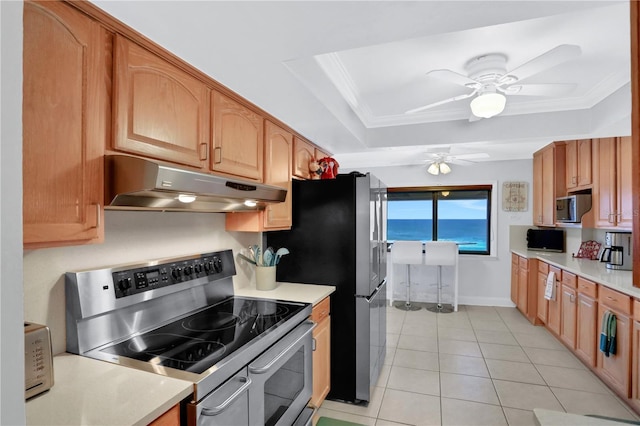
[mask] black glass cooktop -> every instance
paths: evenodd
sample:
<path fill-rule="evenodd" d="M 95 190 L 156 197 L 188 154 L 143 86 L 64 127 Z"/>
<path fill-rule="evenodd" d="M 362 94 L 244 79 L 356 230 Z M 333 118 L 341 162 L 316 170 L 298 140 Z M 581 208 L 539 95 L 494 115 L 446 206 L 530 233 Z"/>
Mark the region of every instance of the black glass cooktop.
<path fill-rule="evenodd" d="M 106 348 L 101 351 L 159 365 L 200 374 L 235 351 L 259 336 L 275 328 L 305 308 L 304 304 L 275 301 L 238 298 L 232 297 L 220 303 L 154 330 L 131 338 L 115 345 Z"/>

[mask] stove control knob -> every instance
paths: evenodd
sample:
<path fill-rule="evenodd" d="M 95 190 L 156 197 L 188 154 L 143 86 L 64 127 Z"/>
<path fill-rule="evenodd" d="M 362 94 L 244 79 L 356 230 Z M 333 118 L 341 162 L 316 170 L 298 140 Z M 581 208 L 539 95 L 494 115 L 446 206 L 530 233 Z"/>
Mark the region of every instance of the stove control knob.
<path fill-rule="evenodd" d="M 179 279 L 181 276 L 181 268 L 176 268 L 171 271 L 171 274 L 174 279 Z"/>
<path fill-rule="evenodd" d="M 220 258 L 216 257 L 215 256 L 213 260 L 214 268 L 216 273 L 220 273 L 222 271 L 223 267 L 222 261 Z"/>
<path fill-rule="evenodd" d="M 122 278 L 124 279 L 120 279 L 117 284 L 118 289 L 123 293 L 127 293 L 126 292 L 130 287 L 131 289 L 131 278 Z"/>
<path fill-rule="evenodd" d="M 202 272 L 202 265 L 198 263 L 194 265 L 194 269 L 195 273 L 199 273 Z"/>
<path fill-rule="evenodd" d="M 189 266 L 184 267 L 183 271 L 185 275 L 186 276 L 190 276 L 193 271 L 193 267 L 189 265 Z"/>
<path fill-rule="evenodd" d="M 209 274 L 213 272 L 212 270 L 213 268 L 213 263 L 212 261 L 208 261 L 204 266 L 206 273 Z"/>

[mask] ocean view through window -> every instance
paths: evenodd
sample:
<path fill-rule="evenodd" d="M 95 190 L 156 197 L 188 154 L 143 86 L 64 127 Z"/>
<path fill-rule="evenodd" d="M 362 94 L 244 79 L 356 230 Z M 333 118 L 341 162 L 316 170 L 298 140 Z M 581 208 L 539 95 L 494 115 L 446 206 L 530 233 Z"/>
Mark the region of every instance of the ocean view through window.
<path fill-rule="evenodd" d="M 390 188 L 388 194 L 387 240 L 391 242 L 398 240 L 441 241 L 453 241 L 457 243 L 461 254 L 488 254 L 490 253 L 491 186 L 465 186 L 464 187 L 436 188 Z"/>

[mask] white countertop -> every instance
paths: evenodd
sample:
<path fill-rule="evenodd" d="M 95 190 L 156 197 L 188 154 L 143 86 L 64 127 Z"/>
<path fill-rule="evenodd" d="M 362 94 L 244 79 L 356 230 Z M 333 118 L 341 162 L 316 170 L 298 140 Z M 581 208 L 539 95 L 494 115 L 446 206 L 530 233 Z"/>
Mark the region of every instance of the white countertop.
<path fill-rule="evenodd" d="M 252 297 L 296 301 L 306 303 L 310 303 L 314 305 L 321 301 L 335 291 L 335 286 L 278 282 L 275 289 L 266 291 L 258 290 L 253 286 L 238 288 L 234 290 L 236 296 L 245 297 Z"/>
<path fill-rule="evenodd" d="M 627 271 L 607 269 L 604 263 L 594 260 L 579 258 L 574 258 L 571 254 L 565 253 L 554 253 L 529 250 L 525 249 L 512 248 L 512 252 L 520 256 L 527 258 L 535 258 L 585 278 L 633 297 L 640 298 L 640 287 L 633 287 L 632 271 Z"/>
<path fill-rule="evenodd" d="M 31 399 L 26 402 L 26 411 L 27 425 L 146 425 L 193 393 L 193 383 L 163 376 L 85 357 L 65 353 L 54 357 L 54 385 L 50 390 Z"/>

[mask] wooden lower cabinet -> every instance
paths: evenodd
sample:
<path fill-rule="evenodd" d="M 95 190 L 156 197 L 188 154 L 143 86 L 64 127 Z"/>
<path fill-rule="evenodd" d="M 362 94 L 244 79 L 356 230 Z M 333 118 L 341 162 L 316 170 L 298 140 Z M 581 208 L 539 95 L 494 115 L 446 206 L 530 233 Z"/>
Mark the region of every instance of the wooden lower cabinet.
<path fill-rule="evenodd" d="M 631 402 L 636 410 L 640 411 L 640 300 L 634 300 L 634 320 L 633 325 L 632 348 L 632 379 L 631 377 L 632 389 Z"/>
<path fill-rule="evenodd" d="M 544 262 L 539 262 L 538 270 L 537 287 L 537 317 L 542 323 L 546 324 L 548 319 L 548 301 L 545 297 L 546 285 L 546 281 L 548 274 L 549 265 Z"/>
<path fill-rule="evenodd" d="M 519 263 L 518 276 L 517 296 L 517 300 L 516 304 L 518 308 L 522 312 L 526 315 L 528 307 L 528 294 L 527 290 L 528 284 L 528 260 L 521 258 Z"/>
<path fill-rule="evenodd" d="M 616 337 L 616 353 L 606 357 L 603 352 L 597 350 L 597 362 L 596 371 L 604 381 L 608 383 L 621 397 L 630 398 L 631 382 L 631 343 L 632 321 L 630 317 L 631 302 L 630 297 L 601 286 L 599 292 L 598 321 L 597 323 L 599 327 L 605 313 L 608 310 L 615 314 L 617 322 Z"/>
<path fill-rule="evenodd" d="M 547 327 L 557 335 L 560 335 L 561 311 L 561 303 L 562 294 L 560 281 L 562 274 L 562 270 L 553 266 L 549 266 L 549 271 L 555 273 L 555 300 L 548 300 L 548 308 Z"/>
<path fill-rule="evenodd" d="M 580 358 L 590 367 L 596 367 L 596 352 L 598 343 L 599 331 L 597 319 L 598 319 L 598 303 L 594 294 L 593 296 L 589 293 L 580 290 L 585 285 L 592 287 L 595 293 L 596 284 L 592 282 L 579 277 L 578 282 L 577 308 L 576 335 L 575 353 Z"/>
<path fill-rule="evenodd" d="M 180 426 L 180 404 L 176 404 L 176 405 L 154 420 L 148 426 Z"/>
<path fill-rule="evenodd" d="M 560 333 L 560 338 L 570 349 L 575 349 L 576 343 L 577 299 L 577 290 L 563 283 L 561 293 L 561 310 Z"/>
<path fill-rule="evenodd" d="M 518 263 L 519 259 L 518 255 L 512 253 L 511 274 L 511 289 L 510 293 L 512 302 L 517 305 L 518 295 L 517 291 L 518 289 L 518 277 L 519 265 Z"/>
<path fill-rule="evenodd" d="M 330 354 L 330 299 L 328 297 L 313 307 L 312 319 L 317 325 L 313 332 L 314 345 L 313 360 L 313 391 L 311 399 L 311 404 L 315 407 L 320 407 L 330 390 L 330 367 L 331 363 Z"/>

